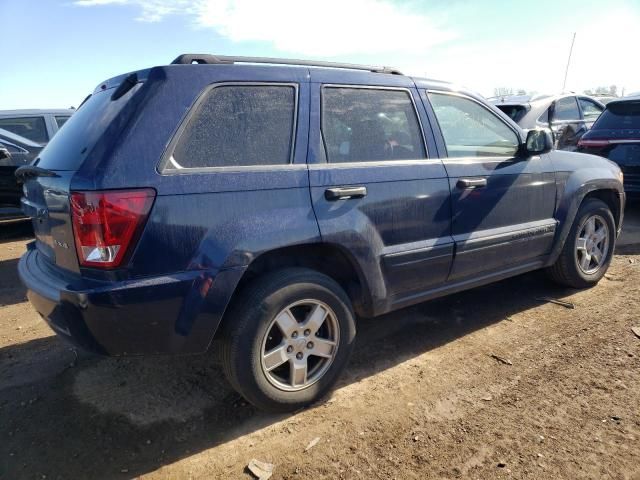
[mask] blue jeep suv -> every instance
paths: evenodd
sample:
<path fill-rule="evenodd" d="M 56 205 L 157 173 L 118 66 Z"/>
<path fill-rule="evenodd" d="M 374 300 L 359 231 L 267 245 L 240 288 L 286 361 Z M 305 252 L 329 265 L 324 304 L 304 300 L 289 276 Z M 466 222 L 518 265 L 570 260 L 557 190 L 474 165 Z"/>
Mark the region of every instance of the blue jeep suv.
<path fill-rule="evenodd" d="M 251 403 L 270 411 L 294 410 L 317 399 L 331 388 L 347 361 L 356 337 L 356 317 L 370 317 L 441 296 L 545 267 L 559 283 L 580 289 L 596 284 L 608 268 L 622 223 L 625 198 L 620 169 L 609 160 L 589 155 L 551 150 L 550 132 L 536 129 L 526 134 L 504 114 L 473 93 L 447 83 L 408 77 L 391 68 L 277 59 L 182 54 L 173 63 L 116 77 L 101 83 L 36 160 L 16 173 L 25 180 L 23 210 L 32 218 L 36 237 L 18 265 L 32 305 L 57 334 L 87 349 L 109 355 L 217 352 L 231 384 Z"/>

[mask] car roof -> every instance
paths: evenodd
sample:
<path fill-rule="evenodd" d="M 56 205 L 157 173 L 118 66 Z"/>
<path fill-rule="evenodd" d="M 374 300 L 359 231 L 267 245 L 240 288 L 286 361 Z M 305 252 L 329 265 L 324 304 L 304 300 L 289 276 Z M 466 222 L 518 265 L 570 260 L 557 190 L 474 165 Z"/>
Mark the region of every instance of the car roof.
<path fill-rule="evenodd" d="M 448 82 L 426 78 L 409 76 L 405 75 L 397 68 L 386 66 L 345 63 L 321 61 L 280 58 L 231 56 L 204 54 L 181 54 L 170 65 L 191 65 L 195 64 L 214 65 L 250 65 L 261 68 L 276 68 L 285 70 L 292 68 L 307 68 L 312 78 L 333 77 L 340 76 L 355 83 L 369 83 L 373 85 L 379 82 L 369 80 L 384 77 L 385 83 L 398 84 L 398 85 L 415 83 L 419 88 L 428 88 L 454 90 L 453 84 Z M 467 93 L 471 92 L 461 88 L 455 88 L 456 91 Z"/>
<path fill-rule="evenodd" d="M 0 117 L 18 117 L 35 116 L 48 114 L 57 115 L 72 115 L 75 111 L 75 109 L 15 109 L 11 110 L 0 110 Z"/>

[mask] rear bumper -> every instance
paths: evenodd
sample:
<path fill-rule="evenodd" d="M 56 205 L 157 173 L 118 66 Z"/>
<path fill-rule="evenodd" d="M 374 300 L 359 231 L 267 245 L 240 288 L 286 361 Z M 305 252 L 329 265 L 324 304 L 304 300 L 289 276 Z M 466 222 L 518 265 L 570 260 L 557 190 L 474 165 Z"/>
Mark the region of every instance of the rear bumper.
<path fill-rule="evenodd" d="M 27 296 L 34 307 L 55 333 L 74 344 L 92 352 L 110 355 L 162 354 L 171 353 L 197 353 L 206 351 L 219 324 L 228 302 L 245 268 L 231 269 L 217 272 L 205 271 L 188 271 L 165 276 L 115 282 L 101 282 L 80 278 L 71 278 L 58 272 L 31 246 L 19 261 L 18 271 L 21 280 L 27 288 Z"/>

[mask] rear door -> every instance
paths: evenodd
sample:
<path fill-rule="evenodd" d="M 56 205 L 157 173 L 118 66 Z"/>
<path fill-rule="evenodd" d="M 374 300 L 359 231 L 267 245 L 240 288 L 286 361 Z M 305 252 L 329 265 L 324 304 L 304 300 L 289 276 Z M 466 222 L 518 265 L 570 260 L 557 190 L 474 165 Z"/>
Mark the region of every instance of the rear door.
<path fill-rule="evenodd" d="M 429 129 L 426 143 L 421 126 L 427 121 L 412 81 L 405 77 L 392 77 L 387 84 L 382 83 L 387 76 L 372 74 L 339 73 L 327 70 L 312 73 L 311 129 L 309 163 L 312 200 L 323 240 L 343 247 L 357 260 L 366 275 L 379 310 L 384 310 L 391 304 L 400 302 L 403 297 L 437 286 L 446 280 L 453 252 L 453 243 L 450 233 L 450 209 L 448 180 L 441 160 L 429 157 L 428 152 L 433 150 L 433 140 Z"/>
<path fill-rule="evenodd" d="M 424 98 L 433 109 L 447 154 L 445 165 L 449 176 L 452 195 L 452 234 L 457 246 L 449 281 L 461 281 L 484 274 L 518 268 L 537 261 L 550 251 L 556 224 L 554 217 L 555 201 L 555 176 L 550 159 L 546 155 L 524 158 L 516 157 L 520 137 L 515 127 L 509 125 L 480 101 L 468 96 L 441 91 L 430 91 Z"/>

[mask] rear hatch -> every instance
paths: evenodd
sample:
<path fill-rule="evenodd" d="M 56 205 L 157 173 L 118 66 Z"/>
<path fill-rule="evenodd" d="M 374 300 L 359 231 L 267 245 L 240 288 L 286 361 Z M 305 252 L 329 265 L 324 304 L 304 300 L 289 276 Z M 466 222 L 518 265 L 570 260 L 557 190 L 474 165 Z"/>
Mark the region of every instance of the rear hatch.
<path fill-rule="evenodd" d="M 625 175 L 625 189 L 640 191 L 640 101 L 622 100 L 609 103 L 606 109 L 598 119 L 591 130 L 581 139 L 579 146 L 581 151 L 601 155 L 618 164 Z"/>
<path fill-rule="evenodd" d="M 22 177 L 24 181 L 22 207 L 25 214 L 32 218 L 37 250 L 51 263 L 68 270 L 80 271 L 74 243 L 74 235 L 70 210 L 70 194 L 74 181 L 74 176 L 88 157 L 95 154 L 96 146 L 102 139 L 106 131 L 141 85 L 136 80 L 124 94 L 120 95 L 122 89 L 117 87 L 127 81 L 131 82 L 131 76 L 121 76 L 105 82 L 87 99 L 59 132 L 53 138 L 31 165 L 23 168 Z M 118 121 L 117 125 L 124 125 L 126 121 Z M 90 189 L 85 183 L 83 189 Z"/>

